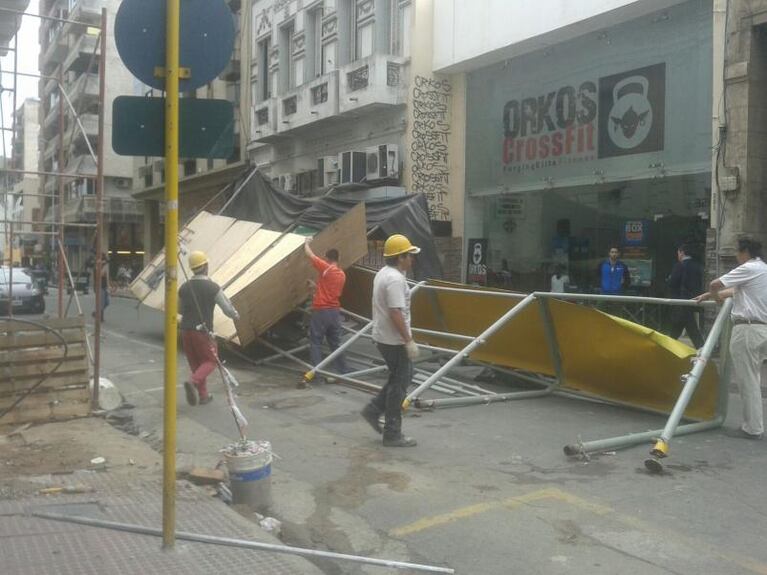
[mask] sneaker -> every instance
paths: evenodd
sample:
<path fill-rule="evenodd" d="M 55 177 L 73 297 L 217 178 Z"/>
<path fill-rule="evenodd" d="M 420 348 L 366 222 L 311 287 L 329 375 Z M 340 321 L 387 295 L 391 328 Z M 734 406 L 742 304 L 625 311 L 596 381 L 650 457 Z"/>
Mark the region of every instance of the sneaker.
<path fill-rule="evenodd" d="M 760 440 L 763 438 L 763 434 L 752 434 L 747 432 L 741 428 L 736 429 L 724 429 L 724 434 L 729 437 L 745 439 L 756 440 Z"/>
<path fill-rule="evenodd" d="M 379 421 L 379 417 L 368 404 L 360 413 L 363 418 L 377 433 L 381 434 L 383 431 Z"/>
<path fill-rule="evenodd" d="M 199 403 L 199 405 L 204 405 L 210 403 L 213 399 L 213 394 L 209 393 L 206 397 L 202 398 L 200 398 Z"/>
<path fill-rule="evenodd" d="M 402 436 L 395 438 L 390 439 L 384 438 L 383 441 L 383 446 L 388 447 L 413 447 L 417 445 L 416 440 L 410 437 L 402 435 Z"/>
<path fill-rule="evenodd" d="M 184 382 L 184 388 L 185 390 L 187 403 L 192 406 L 198 405 L 199 401 L 199 397 L 197 389 L 191 382 Z"/>

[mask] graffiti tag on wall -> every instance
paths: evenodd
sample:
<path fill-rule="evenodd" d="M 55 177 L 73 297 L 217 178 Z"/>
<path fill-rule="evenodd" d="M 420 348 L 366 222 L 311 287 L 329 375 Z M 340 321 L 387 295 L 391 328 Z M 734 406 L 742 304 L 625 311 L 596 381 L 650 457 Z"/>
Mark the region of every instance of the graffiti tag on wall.
<path fill-rule="evenodd" d="M 430 219 L 434 221 L 451 221 L 448 198 L 449 192 L 449 175 L 448 148 L 450 129 L 449 104 L 451 93 L 451 86 L 447 79 L 440 80 L 416 75 L 412 93 L 412 110 L 413 114 L 412 133 L 412 140 L 410 152 L 412 183 L 413 191 L 424 193 L 428 201 Z"/>

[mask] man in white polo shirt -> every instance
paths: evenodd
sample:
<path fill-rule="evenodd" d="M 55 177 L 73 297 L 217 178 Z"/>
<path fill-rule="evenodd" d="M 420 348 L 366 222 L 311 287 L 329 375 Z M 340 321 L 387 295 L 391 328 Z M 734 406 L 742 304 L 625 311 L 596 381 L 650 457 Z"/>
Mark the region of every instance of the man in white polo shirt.
<path fill-rule="evenodd" d="M 762 363 L 767 360 L 767 265 L 761 258 L 761 245 L 758 241 L 748 238 L 738 240 L 737 260 L 740 265 L 728 273 L 710 283 L 710 291 L 696 298 L 700 301 L 711 298 L 722 300 L 730 296 L 734 300 L 731 316 L 733 326 L 730 345 L 730 352 L 734 377 L 737 382 L 743 404 L 743 423 L 739 431 L 739 436 L 751 439 L 761 439 L 764 433 L 761 385 L 761 371 Z"/>
<path fill-rule="evenodd" d="M 421 249 L 412 245 L 406 236 L 395 234 L 387 239 L 384 246 L 385 265 L 374 277 L 372 301 L 373 339 L 387 366 L 389 374 L 388 380 L 376 397 L 371 400 L 360 414 L 377 432 L 383 432 L 383 445 L 389 447 L 412 447 L 416 445 L 415 439 L 402 435 L 402 404 L 412 379 L 413 369 L 412 361 L 418 354 L 418 348 L 412 337 L 410 326 L 410 293 L 405 274 L 411 269 L 414 257 Z M 379 422 L 379 417 L 382 412 L 385 416 L 385 423 L 382 431 Z"/>

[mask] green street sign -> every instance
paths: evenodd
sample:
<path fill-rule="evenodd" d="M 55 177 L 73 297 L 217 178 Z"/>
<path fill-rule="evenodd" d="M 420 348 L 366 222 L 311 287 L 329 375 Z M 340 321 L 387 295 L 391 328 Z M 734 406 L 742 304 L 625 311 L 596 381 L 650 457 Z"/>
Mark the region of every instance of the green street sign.
<path fill-rule="evenodd" d="M 179 103 L 179 158 L 211 158 L 228 159 L 233 154 L 234 132 L 234 115 L 232 103 L 226 100 L 210 99 L 180 98 Z M 150 97 L 118 96 L 113 103 L 112 147 L 117 155 L 136 156 L 153 156 L 160 157 L 165 155 L 164 134 L 165 97 Z"/>

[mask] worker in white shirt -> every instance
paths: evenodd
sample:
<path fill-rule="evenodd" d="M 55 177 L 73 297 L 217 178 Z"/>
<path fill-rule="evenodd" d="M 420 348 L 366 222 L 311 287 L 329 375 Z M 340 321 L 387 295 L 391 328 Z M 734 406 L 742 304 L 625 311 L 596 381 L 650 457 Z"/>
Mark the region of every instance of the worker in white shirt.
<path fill-rule="evenodd" d="M 420 252 L 420 248 L 412 245 L 406 236 L 395 234 L 387 239 L 384 246 L 384 256 L 386 264 L 376 275 L 373 282 L 372 311 L 373 326 L 372 337 L 388 368 L 388 380 L 376 397 L 372 399 L 360 413 L 376 432 L 383 432 L 383 445 L 389 447 L 411 447 L 417 445 L 415 440 L 402 434 L 402 405 L 408 387 L 412 381 L 413 369 L 412 360 L 418 356 L 418 348 L 413 339 L 410 324 L 410 292 L 405 274 L 412 268 L 414 256 Z M 382 412 L 386 416 L 383 431 L 378 420 Z"/>
<path fill-rule="evenodd" d="M 743 404 L 743 423 L 737 433 L 738 436 L 750 439 L 761 439 L 764 433 L 761 385 L 761 369 L 763 362 L 767 360 L 767 265 L 761 258 L 761 244 L 757 241 L 749 238 L 739 239 L 736 257 L 739 266 L 721 277 L 711 282 L 709 291 L 696 298 L 699 302 L 709 299 L 722 300 L 730 296 L 734 300 L 731 315 L 733 326 L 730 344 L 730 356 L 734 379 L 737 383 Z"/>

